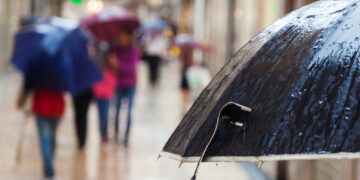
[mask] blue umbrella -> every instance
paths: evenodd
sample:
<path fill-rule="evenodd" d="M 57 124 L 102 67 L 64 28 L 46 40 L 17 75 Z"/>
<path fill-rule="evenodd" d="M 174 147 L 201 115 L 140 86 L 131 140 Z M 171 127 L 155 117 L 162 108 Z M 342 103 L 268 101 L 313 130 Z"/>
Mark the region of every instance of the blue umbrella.
<path fill-rule="evenodd" d="M 53 17 L 43 23 L 37 24 L 22 30 L 16 35 L 15 40 L 14 52 L 12 58 L 12 62 L 18 69 L 24 73 L 27 88 L 48 90 L 58 92 L 68 91 L 73 94 L 76 94 L 91 87 L 94 82 L 101 79 L 100 69 L 94 64 L 88 53 L 87 44 L 92 40 L 86 32 L 82 30 L 78 22 L 55 17 Z"/>
<path fill-rule="evenodd" d="M 164 20 L 159 18 L 154 20 L 148 21 L 144 21 L 141 23 L 142 29 L 144 29 L 146 31 L 157 31 L 161 30 L 160 31 L 165 29 L 169 27 L 168 23 Z"/>

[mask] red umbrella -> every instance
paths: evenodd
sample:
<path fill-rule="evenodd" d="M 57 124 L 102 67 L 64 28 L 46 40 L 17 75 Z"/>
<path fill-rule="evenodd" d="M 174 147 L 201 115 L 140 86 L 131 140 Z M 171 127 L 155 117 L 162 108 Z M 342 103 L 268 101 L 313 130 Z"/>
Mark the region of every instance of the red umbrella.
<path fill-rule="evenodd" d="M 117 37 L 119 32 L 124 29 L 130 30 L 132 31 L 140 27 L 140 23 L 138 19 L 134 14 L 127 10 L 123 8 L 114 6 L 105 9 L 101 12 L 87 18 L 83 19 L 82 24 L 88 28 L 100 41 L 111 41 Z"/>

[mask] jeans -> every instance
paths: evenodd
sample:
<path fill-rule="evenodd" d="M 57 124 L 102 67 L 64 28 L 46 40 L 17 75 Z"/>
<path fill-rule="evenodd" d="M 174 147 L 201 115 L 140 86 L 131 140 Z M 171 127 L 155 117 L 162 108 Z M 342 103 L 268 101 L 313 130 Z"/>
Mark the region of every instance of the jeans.
<path fill-rule="evenodd" d="M 43 161 L 44 171 L 46 177 L 51 178 L 54 176 L 53 162 L 56 143 L 56 130 L 58 126 L 59 122 L 59 119 L 55 119 L 43 118 L 37 115 L 36 120 L 37 118 L 37 123 L 40 142 Z"/>
<path fill-rule="evenodd" d="M 133 104 L 134 97 L 136 88 L 135 87 L 131 87 L 129 88 L 117 88 L 116 93 L 116 106 L 115 125 L 115 133 L 116 141 L 118 141 L 119 125 L 119 117 L 120 113 L 121 103 L 123 99 L 127 99 L 128 106 L 127 117 L 127 122 L 125 136 L 125 144 L 127 144 L 131 126 L 132 119 L 131 115 Z"/>
<path fill-rule="evenodd" d="M 99 115 L 100 132 L 102 140 L 106 140 L 107 138 L 108 121 L 108 117 L 110 105 L 110 100 L 106 99 L 105 100 L 101 99 L 96 99 Z"/>

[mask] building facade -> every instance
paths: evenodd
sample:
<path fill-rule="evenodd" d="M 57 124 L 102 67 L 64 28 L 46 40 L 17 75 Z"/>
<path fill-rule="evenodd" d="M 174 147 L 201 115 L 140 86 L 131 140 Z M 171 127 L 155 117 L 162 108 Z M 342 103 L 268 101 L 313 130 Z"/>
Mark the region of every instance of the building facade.
<path fill-rule="evenodd" d="M 51 15 L 61 16 L 61 10 L 62 0 L 1 0 L 0 3 L 0 64 L 0 72 L 6 71 L 11 69 L 10 59 L 12 50 L 13 35 L 15 34 L 19 27 L 19 22 L 22 17 L 27 16 L 34 14 L 38 15 L 53 16 Z"/>

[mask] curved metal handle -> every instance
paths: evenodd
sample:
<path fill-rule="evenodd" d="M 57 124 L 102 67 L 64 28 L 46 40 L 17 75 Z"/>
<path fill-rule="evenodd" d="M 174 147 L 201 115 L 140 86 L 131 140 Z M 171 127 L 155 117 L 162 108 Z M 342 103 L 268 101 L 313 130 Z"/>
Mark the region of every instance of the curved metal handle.
<path fill-rule="evenodd" d="M 230 119 L 229 123 L 243 128 L 244 124 L 236 121 L 233 121 L 233 118 L 230 117 L 235 114 L 234 113 L 233 110 L 235 109 L 232 107 L 240 108 L 242 112 L 243 111 L 247 112 L 251 112 L 251 108 L 238 104 L 234 102 L 229 102 L 222 106 L 221 110 L 220 108 L 220 112 L 218 115 L 215 127 L 212 135 L 209 141 L 201 155 L 197 164 L 194 174 L 191 179 L 192 180 L 196 180 L 196 176 L 200 165 L 203 160 L 208 149 L 210 145 L 214 138 L 217 131 L 220 119 L 222 119 L 222 117 L 225 117 L 226 119 Z"/>

